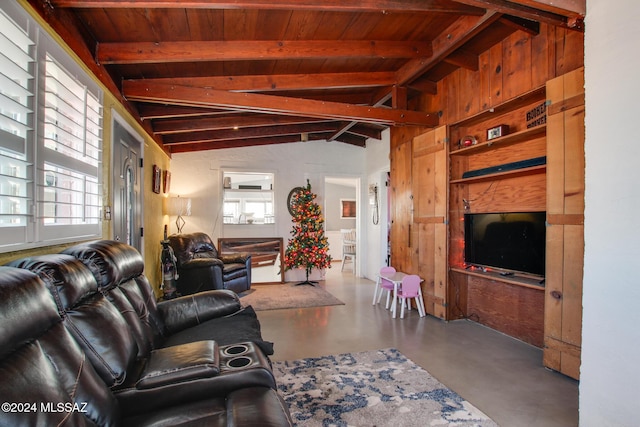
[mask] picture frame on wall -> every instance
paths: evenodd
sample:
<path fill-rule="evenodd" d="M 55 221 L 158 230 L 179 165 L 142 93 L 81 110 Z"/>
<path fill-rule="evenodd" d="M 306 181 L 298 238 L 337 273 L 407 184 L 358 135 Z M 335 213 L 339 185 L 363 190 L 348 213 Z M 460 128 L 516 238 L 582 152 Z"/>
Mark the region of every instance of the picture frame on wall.
<path fill-rule="evenodd" d="M 170 192 L 170 188 L 171 172 L 167 170 L 165 170 L 163 174 L 163 193 L 167 194 Z"/>
<path fill-rule="evenodd" d="M 341 219 L 347 219 L 356 218 L 356 201 L 352 199 L 340 199 L 340 214 Z"/>
<path fill-rule="evenodd" d="M 157 165 L 153 165 L 152 186 L 152 191 L 157 194 L 161 193 L 160 192 L 161 184 L 161 170 Z"/>

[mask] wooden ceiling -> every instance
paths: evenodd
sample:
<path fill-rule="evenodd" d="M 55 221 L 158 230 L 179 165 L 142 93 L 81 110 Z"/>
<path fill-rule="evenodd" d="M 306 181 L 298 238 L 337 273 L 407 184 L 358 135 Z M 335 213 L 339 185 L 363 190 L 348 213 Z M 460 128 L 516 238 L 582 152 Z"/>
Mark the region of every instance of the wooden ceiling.
<path fill-rule="evenodd" d="M 410 111 L 411 99 L 421 93 L 435 93 L 438 81 L 460 67 L 478 70 L 478 55 L 516 30 L 537 33 L 540 22 L 582 31 L 586 0 L 253 0 L 28 0 L 38 11 L 168 153 L 316 140 L 337 141 L 363 147 L 367 138 L 379 138 L 385 127 L 405 125 L 437 126 L 439 117 L 434 113 Z"/>

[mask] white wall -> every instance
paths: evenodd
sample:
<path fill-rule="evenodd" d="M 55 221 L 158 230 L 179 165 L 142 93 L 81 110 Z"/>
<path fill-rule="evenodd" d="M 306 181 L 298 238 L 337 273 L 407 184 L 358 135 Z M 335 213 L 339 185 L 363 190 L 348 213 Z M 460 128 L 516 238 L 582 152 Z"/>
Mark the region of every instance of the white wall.
<path fill-rule="evenodd" d="M 640 384 L 640 284 L 638 266 L 640 262 L 640 186 L 640 146 L 638 124 L 640 89 L 638 48 L 640 41 L 640 3 L 636 0 L 588 0 L 585 37 L 586 133 L 585 260 L 583 306 L 583 334 L 580 391 L 580 426 L 637 426 L 640 422 L 638 388 Z"/>
<path fill-rule="evenodd" d="M 318 195 L 316 202 L 322 207 L 324 203 L 324 177 L 329 176 L 340 176 L 357 178 L 366 183 L 365 161 L 367 149 L 337 142 L 313 141 L 304 143 L 278 144 L 274 145 L 205 151 L 205 152 L 174 154 L 171 163 L 171 194 L 192 198 L 192 216 L 185 218 L 186 222 L 183 233 L 202 231 L 208 233 L 216 243 L 219 237 L 283 237 L 285 244 L 291 236 L 292 221 L 286 206 L 286 200 L 291 187 L 304 186 L 309 178 L 313 193 Z M 226 169 L 249 170 L 271 172 L 275 173 L 274 191 L 276 204 L 275 208 L 276 222 L 272 225 L 234 225 L 222 227 L 222 194 L 221 171 Z M 288 271 L 287 280 L 298 280 L 298 276 L 293 276 Z M 360 243 L 366 248 L 366 238 L 362 238 Z M 172 232 L 176 231 L 172 222 Z"/>
<path fill-rule="evenodd" d="M 366 253 L 365 267 L 361 271 L 362 275 L 372 280 L 376 280 L 376 275 L 381 267 L 386 265 L 388 216 L 387 211 L 387 189 L 385 185 L 387 172 L 390 172 L 390 130 L 384 130 L 381 140 L 367 140 L 366 165 L 367 181 L 363 188 L 363 199 L 366 210 L 363 214 L 364 227 L 366 234 L 368 249 Z M 373 223 L 374 208 L 369 204 L 368 195 L 368 188 L 370 184 L 378 185 L 378 197 L 379 219 L 377 224 Z"/>

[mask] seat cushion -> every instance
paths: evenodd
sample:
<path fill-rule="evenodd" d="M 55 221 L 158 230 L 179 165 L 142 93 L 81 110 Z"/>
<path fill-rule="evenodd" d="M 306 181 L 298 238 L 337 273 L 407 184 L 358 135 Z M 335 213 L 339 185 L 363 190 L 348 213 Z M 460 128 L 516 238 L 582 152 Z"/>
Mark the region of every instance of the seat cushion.
<path fill-rule="evenodd" d="M 223 269 L 223 278 L 225 282 L 234 279 L 241 277 L 247 277 L 247 269 L 244 264 L 236 263 L 230 264 L 224 264 Z"/>
<path fill-rule="evenodd" d="M 272 355 L 274 352 L 273 343 L 262 339 L 259 321 L 253 308 L 249 306 L 231 315 L 213 319 L 204 322 L 198 325 L 178 332 L 170 336 L 162 345 L 166 347 L 201 340 L 214 340 L 220 345 L 227 345 L 245 341 L 249 341 L 254 343 L 263 351 L 265 355 Z"/>

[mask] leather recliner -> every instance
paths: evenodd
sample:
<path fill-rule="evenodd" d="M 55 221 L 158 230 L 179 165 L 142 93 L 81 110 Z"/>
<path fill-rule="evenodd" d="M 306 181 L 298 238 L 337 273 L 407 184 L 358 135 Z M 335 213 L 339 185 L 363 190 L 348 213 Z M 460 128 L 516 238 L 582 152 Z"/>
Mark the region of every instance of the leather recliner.
<path fill-rule="evenodd" d="M 130 246 L 119 242 L 100 240 L 81 244 L 65 249 L 64 253 L 33 256 L 12 261 L 9 267 L 0 267 L 0 318 L 4 332 L 0 332 L 0 373 L 3 379 L 0 389 L 0 395 L 21 403 L 70 405 L 87 402 L 88 418 L 73 418 L 73 425 L 252 425 L 291 426 L 289 412 L 277 392 L 268 354 L 273 354 L 273 344 L 262 340 L 258 319 L 250 306 L 242 308 L 237 295 L 229 290 L 209 291 L 156 303 L 152 289 L 144 274 L 144 263 L 141 254 Z M 28 419 L 0 413 L 0 425 L 15 425 L 19 419 L 25 425 L 59 425 L 56 418 L 39 419 L 32 423 Z M 52 302 L 56 316 L 45 319 L 35 315 L 50 311 Z M 32 346 L 25 354 L 24 343 Z M 39 336 L 50 328 L 44 339 Z M 38 352 L 41 348 L 45 354 L 44 359 Z M 40 393 L 41 389 L 54 393 Z"/>
<path fill-rule="evenodd" d="M 249 290 L 251 285 L 251 254 L 244 252 L 229 254 L 219 254 L 207 233 L 198 232 L 187 234 L 175 234 L 168 237 L 169 243 L 172 248 L 177 259 L 178 276 L 176 289 L 180 295 L 188 295 L 207 290 L 226 289 L 239 293 Z"/>

